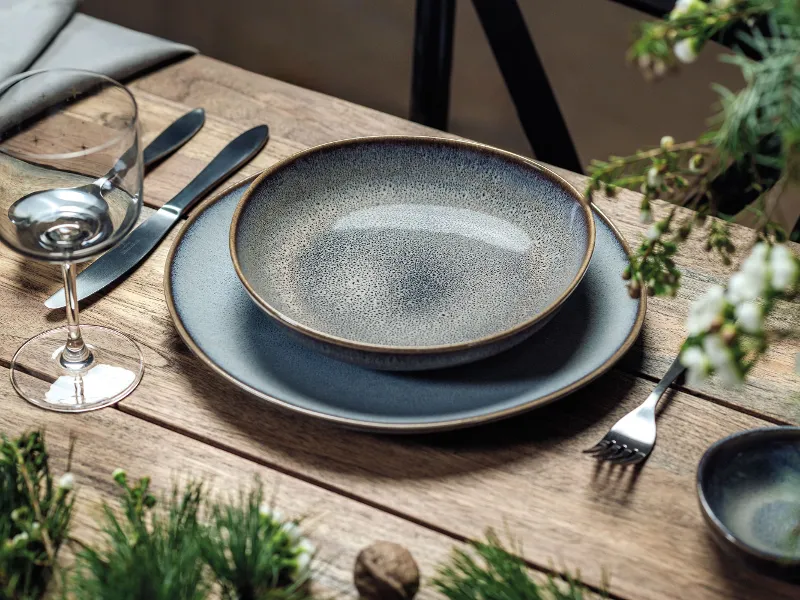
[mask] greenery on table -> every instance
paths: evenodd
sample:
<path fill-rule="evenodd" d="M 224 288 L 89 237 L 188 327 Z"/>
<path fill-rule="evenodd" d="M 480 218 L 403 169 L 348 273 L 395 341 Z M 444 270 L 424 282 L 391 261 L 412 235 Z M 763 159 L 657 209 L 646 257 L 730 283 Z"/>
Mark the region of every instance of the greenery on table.
<path fill-rule="evenodd" d="M 202 484 L 190 483 L 181 488 L 175 487 L 161 511 L 156 510 L 156 497 L 149 492 L 150 480 L 146 477 L 131 485 L 122 469 L 112 475 L 122 489 L 122 516 L 118 517 L 109 507 L 105 507 L 105 534 L 108 544 L 101 548 L 86 548 L 79 555 L 69 588 L 77 600 L 103 599 L 108 600 L 203 600 L 214 590 L 225 600 L 301 600 L 308 596 L 307 586 L 314 549 L 294 521 L 285 521 L 263 501 L 263 488 L 257 481 L 249 494 L 240 496 L 237 503 L 218 502 L 211 499 Z"/>
<path fill-rule="evenodd" d="M 35 431 L 12 440 L 3 436 L 0 448 L 0 537 L 3 541 L 0 547 L 0 597 L 16 600 L 31 600 L 41 597 L 52 577 L 59 549 L 66 538 L 73 507 L 73 478 L 68 473 L 55 482 L 51 473 L 43 435 Z"/>
<path fill-rule="evenodd" d="M 747 181 L 745 191 L 756 198 L 748 208 L 760 219 L 747 256 L 726 287 L 713 286 L 691 307 L 687 326 L 689 335 L 681 351 L 681 360 L 688 368 L 690 382 L 696 385 L 715 373 L 729 388 L 739 386 L 760 356 L 768 349 L 771 338 L 763 323 L 766 315 L 797 294 L 800 281 L 800 261 L 785 244 L 788 233 L 771 220 L 770 209 L 779 197 L 800 181 L 800 2 L 793 0 L 679 0 L 666 20 L 644 23 L 628 55 L 650 79 L 664 76 L 682 63 L 692 63 L 713 35 L 736 34 L 737 54 L 721 58 L 741 70 L 746 85 L 737 93 L 715 85 L 721 99 L 710 129 L 696 139 L 677 143 L 671 136 L 664 136 L 657 147 L 630 155 L 591 163 L 588 196 L 601 190 L 613 197 L 621 187 L 642 191 L 641 221 L 652 222 L 651 202 L 659 198 L 674 204 L 665 216 L 651 225 L 623 274 L 633 298 L 642 294 L 675 296 L 682 276 L 675 259 L 680 244 L 698 231 L 705 237 L 705 248 L 727 265 L 736 249 L 732 243 L 727 223 L 705 219 L 709 214 L 731 220 L 731 216 L 719 213 L 720 193 L 718 183 L 733 173 Z M 678 213 L 677 206 L 689 207 L 693 212 Z"/>
<path fill-rule="evenodd" d="M 521 558 L 507 550 L 494 532 L 488 531 L 485 541 L 473 543 L 473 553 L 458 549 L 454 551 L 450 563 L 442 566 L 434 582 L 435 587 L 450 600 L 582 600 L 588 598 L 586 589 L 575 579 L 560 581 L 550 578 L 544 584 L 533 579 L 527 566 Z"/>
<path fill-rule="evenodd" d="M 80 547 L 73 565 L 61 573 L 61 597 L 77 600 L 199 600 L 217 596 L 227 600 L 311 600 L 310 584 L 316 549 L 302 533 L 299 521 L 287 520 L 265 499 L 262 485 L 256 480 L 251 490 L 230 503 L 213 499 L 202 484 L 193 482 L 174 487 L 171 494 L 160 502 L 150 490 L 150 479 L 146 476 L 130 484 L 126 473 L 119 468 L 111 475 L 121 490 L 119 511 L 103 505 L 103 543 L 93 547 L 67 537 L 74 501 L 74 477 L 68 471 L 54 484 L 42 433 L 36 432 L 11 440 L 4 437 L 0 454 L 0 527 L 3 535 L 0 600 L 37 600 L 44 597 L 53 575 L 59 549 L 68 541 Z M 473 544 L 474 554 L 456 549 L 449 562 L 441 566 L 433 585 L 450 600 L 584 600 L 586 591 L 577 580 L 536 582 L 522 559 L 508 551 L 490 530 L 485 541 Z"/>

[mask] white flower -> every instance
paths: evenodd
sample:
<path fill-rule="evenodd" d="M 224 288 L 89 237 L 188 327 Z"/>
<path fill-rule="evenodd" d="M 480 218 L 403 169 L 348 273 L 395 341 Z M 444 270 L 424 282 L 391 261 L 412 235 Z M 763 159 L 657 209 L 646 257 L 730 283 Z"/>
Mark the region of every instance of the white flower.
<path fill-rule="evenodd" d="M 682 364 L 687 367 L 687 383 L 691 386 L 698 387 L 707 378 L 710 372 L 711 365 L 709 359 L 699 347 L 691 346 L 682 352 L 680 358 Z"/>
<path fill-rule="evenodd" d="M 673 137 L 668 135 L 666 135 L 661 138 L 660 143 L 660 147 L 665 150 L 669 150 L 674 145 L 675 141 Z"/>
<path fill-rule="evenodd" d="M 121 468 L 116 468 L 112 473 L 112 477 L 115 481 L 121 478 L 125 478 L 126 474 L 126 472 Z"/>
<path fill-rule="evenodd" d="M 16 547 L 20 547 L 28 543 L 29 537 L 29 533 L 23 532 L 14 536 L 11 540 L 12 546 Z"/>
<path fill-rule="evenodd" d="M 638 58 L 638 66 L 642 69 L 646 69 L 650 66 L 651 62 L 651 59 L 649 55 L 645 54 L 644 55 L 640 55 Z"/>
<path fill-rule="evenodd" d="M 312 543 L 306 538 L 302 538 L 296 547 L 299 551 L 298 555 L 295 558 L 295 563 L 291 575 L 294 580 L 298 579 L 303 575 L 308 572 L 313 557 L 316 551 L 316 549 Z"/>
<path fill-rule="evenodd" d="M 716 373 L 720 378 L 724 386 L 730 388 L 735 388 L 740 386 L 742 381 L 742 376 L 735 362 L 733 354 L 718 334 L 711 334 L 704 337 L 703 342 L 703 348 Z"/>
<path fill-rule="evenodd" d="M 664 75 L 667 70 L 667 66 L 665 62 L 661 60 L 656 60 L 653 64 L 653 73 L 656 77 L 660 77 Z"/>
<path fill-rule="evenodd" d="M 729 282 L 727 294 L 728 299 L 731 303 L 736 305 L 748 301 L 752 301 L 756 299 L 762 294 L 764 287 L 764 278 L 753 273 L 743 272 L 738 272 L 733 275 Z"/>
<path fill-rule="evenodd" d="M 270 519 L 271 521 L 279 523 L 283 521 L 283 516 L 281 512 L 276 509 L 273 509 L 270 505 L 266 503 L 262 503 L 259 507 L 258 512 L 259 512 L 259 516 L 265 519 Z"/>
<path fill-rule="evenodd" d="M 771 280 L 771 284 L 774 289 L 780 291 L 785 291 L 792 287 L 797 281 L 798 275 L 798 266 L 797 261 L 791 251 L 784 245 L 775 245 L 770 254 Z"/>
<path fill-rule="evenodd" d="M 659 171 L 656 167 L 652 167 L 648 170 L 647 177 L 647 185 L 653 188 L 659 187 L 663 181 L 663 179 Z"/>
<path fill-rule="evenodd" d="M 693 4 L 694 0 L 677 0 L 670 14 L 671 17 L 679 16 L 687 12 Z"/>
<path fill-rule="evenodd" d="M 301 537 L 300 530 L 296 523 L 292 522 L 286 522 L 281 525 L 280 529 L 284 532 L 291 543 L 297 542 Z"/>
<path fill-rule="evenodd" d="M 685 38 L 676 43 L 673 48 L 673 52 L 676 58 L 681 62 L 686 64 L 694 62 L 698 56 L 697 49 L 697 43 L 695 39 L 691 38 Z"/>
<path fill-rule="evenodd" d="M 64 490 L 68 491 L 73 489 L 75 481 L 74 474 L 67 472 L 61 476 L 58 483 L 58 487 Z"/>
<path fill-rule="evenodd" d="M 755 334 L 761 331 L 763 326 L 763 313 L 760 305 L 753 301 L 747 301 L 737 306 L 735 310 L 735 314 L 737 318 L 736 323 L 741 330 L 747 333 Z"/>
<path fill-rule="evenodd" d="M 653 219 L 651 211 L 648 209 L 642 209 L 639 214 L 639 219 L 641 223 L 651 223 Z"/>
<path fill-rule="evenodd" d="M 729 283 L 727 295 L 730 302 L 734 304 L 755 300 L 763 294 L 767 283 L 768 268 L 767 257 L 769 253 L 769 245 L 762 243 L 754 245 L 750 255 L 743 262 L 739 271 L 732 276 Z"/>
<path fill-rule="evenodd" d="M 654 241 L 658 239 L 661 235 L 661 229 L 658 223 L 653 223 L 645 234 L 650 241 Z"/>
<path fill-rule="evenodd" d="M 298 543 L 296 547 L 301 553 L 306 553 L 310 555 L 314 555 L 316 551 L 315 545 L 307 538 L 303 537 Z"/>
<path fill-rule="evenodd" d="M 679 17 L 689 12 L 700 10 L 703 11 L 706 9 L 706 4 L 701 0 L 678 0 L 670 14 L 670 18 Z"/>
<path fill-rule="evenodd" d="M 694 302 L 690 308 L 687 320 L 687 328 L 690 335 L 697 335 L 709 330 L 713 323 L 721 313 L 725 305 L 725 293 L 721 286 L 716 285 L 711 287 L 701 296 Z"/>

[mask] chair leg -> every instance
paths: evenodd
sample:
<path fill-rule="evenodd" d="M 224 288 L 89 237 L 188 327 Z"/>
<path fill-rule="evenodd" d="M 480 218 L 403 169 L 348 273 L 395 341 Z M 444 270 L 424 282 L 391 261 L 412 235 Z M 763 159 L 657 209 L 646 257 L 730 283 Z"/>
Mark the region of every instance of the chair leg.
<path fill-rule="evenodd" d="M 416 8 L 410 118 L 416 122 L 443 130 L 447 129 L 453 47 L 453 35 L 455 15 L 455 0 L 417 0 Z"/>
<path fill-rule="evenodd" d="M 472 0 L 498 65 L 514 103 L 520 121 L 536 158 L 544 162 L 577 172 L 583 172 L 582 166 L 554 94 L 516 0 Z"/>

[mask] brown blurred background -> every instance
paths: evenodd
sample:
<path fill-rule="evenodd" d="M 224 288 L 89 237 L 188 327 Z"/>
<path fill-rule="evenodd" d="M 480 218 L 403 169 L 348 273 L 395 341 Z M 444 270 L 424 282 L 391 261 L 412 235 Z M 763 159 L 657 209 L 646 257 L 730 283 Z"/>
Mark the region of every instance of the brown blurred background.
<path fill-rule="evenodd" d="M 196 46 L 202 53 L 251 70 L 404 117 L 409 116 L 409 104 L 415 0 L 138 0 L 131 2 L 84 0 L 81 11 L 133 28 Z M 717 96 L 709 87 L 714 81 L 735 89 L 742 84 L 737 69 L 717 60 L 723 49 L 715 45 L 681 73 L 654 84 L 646 83 L 636 69 L 626 64 L 625 55 L 636 25 L 645 15 L 608 0 L 518 0 L 583 163 L 658 143 L 661 136 L 668 133 L 678 140 L 694 137 L 704 130 Z M 449 130 L 455 133 L 527 155 L 532 154 L 470 0 L 458 0 L 457 7 Z"/>

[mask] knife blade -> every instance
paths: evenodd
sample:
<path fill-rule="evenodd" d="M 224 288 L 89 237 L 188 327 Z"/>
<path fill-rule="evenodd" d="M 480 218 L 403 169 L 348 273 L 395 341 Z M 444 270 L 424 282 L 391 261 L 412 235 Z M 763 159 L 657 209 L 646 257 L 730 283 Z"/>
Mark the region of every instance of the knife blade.
<path fill-rule="evenodd" d="M 205 111 L 201 108 L 197 108 L 185 114 L 171 124 L 143 150 L 143 164 L 146 169 L 174 152 L 187 142 L 203 127 L 205 120 Z"/>
<path fill-rule="evenodd" d="M 77 278 L 77 299 L 82 300 L 114 283 L 136 267 L 155 247 L 164 237 L 176 222 L 215 186 L 247 162 L 261 150 L 269 138 L 269 128 L 262 124 L 242 134 L 231 142 L 180 192 L 135 229 L 118 245 L 107 252 L 80 273 Z M 45 302 L 46 307 L 53 309 L 65 307 L 64 291 L 60 290 Z"/>
<path fill-rule="evenodd" d="M 171 124 L 154 139 L 144 150 L 142 156 L 142 162 L 145 170 L 166 157 L 176 151 L 192 138 L 203 126 L 205 121 L 205 112 L 201 107 L 186 113 Z M 110 181 L 124 177 L 130 167 L 134 165 L 137 157 L 138 148 L 135 143 L 128 149 L 104 178 Z"/>

